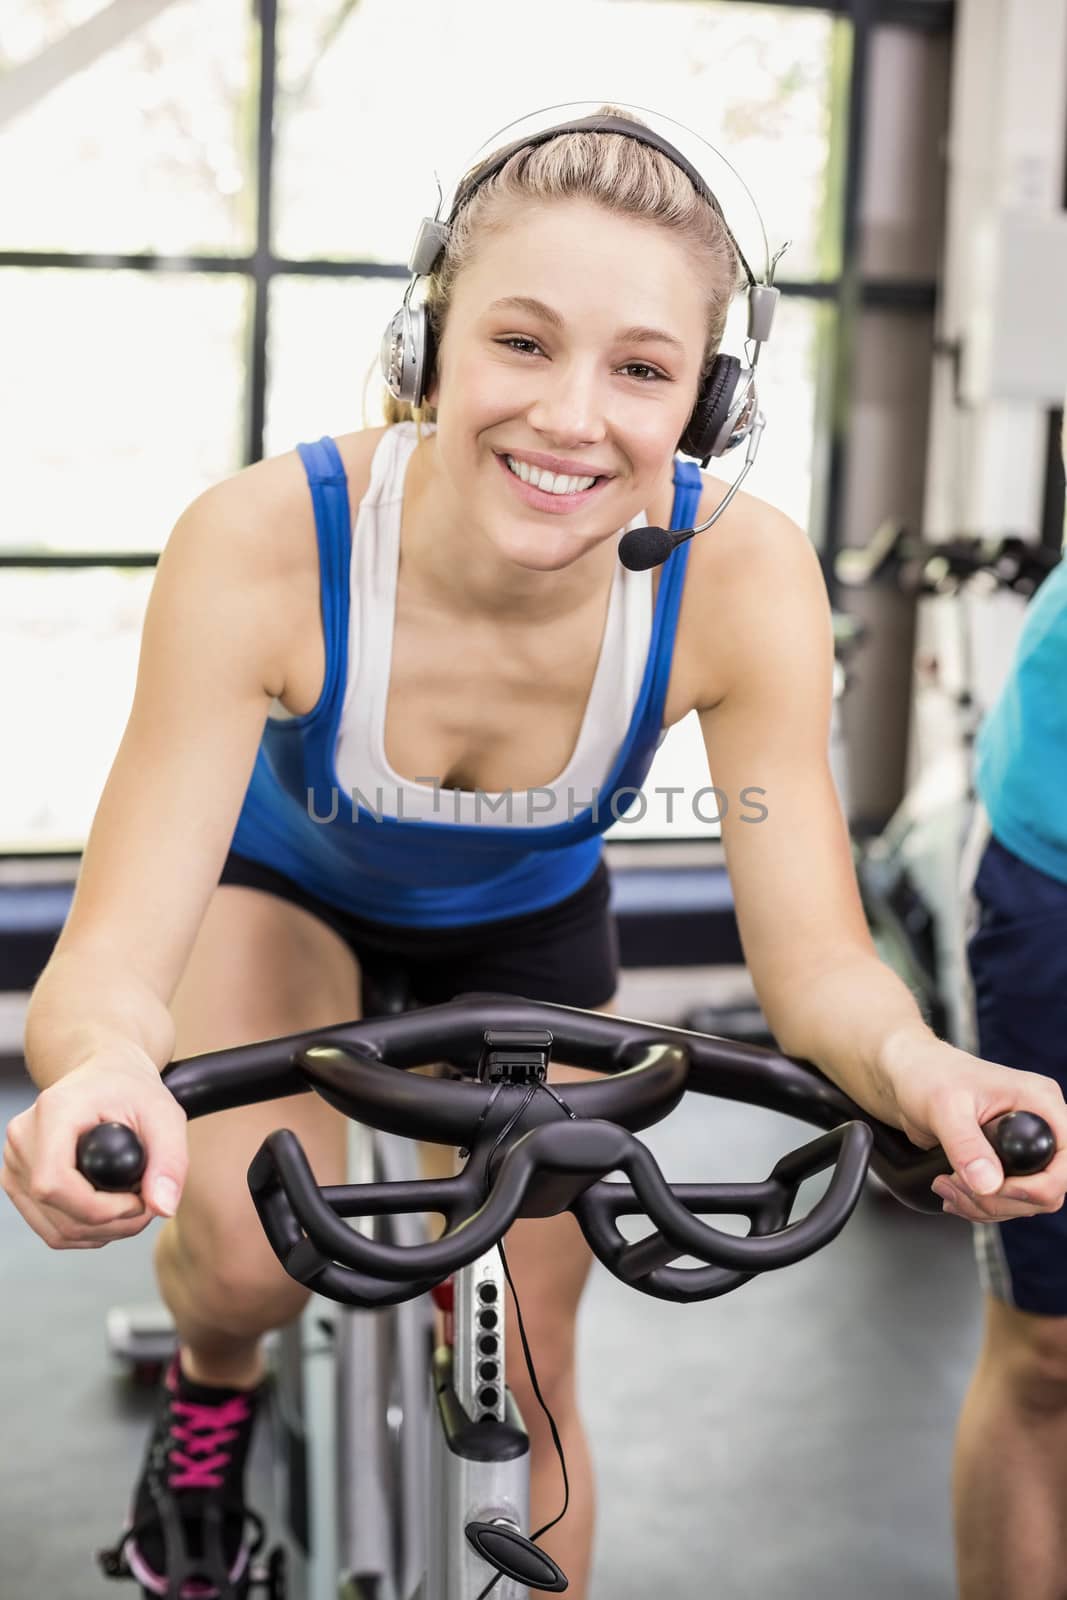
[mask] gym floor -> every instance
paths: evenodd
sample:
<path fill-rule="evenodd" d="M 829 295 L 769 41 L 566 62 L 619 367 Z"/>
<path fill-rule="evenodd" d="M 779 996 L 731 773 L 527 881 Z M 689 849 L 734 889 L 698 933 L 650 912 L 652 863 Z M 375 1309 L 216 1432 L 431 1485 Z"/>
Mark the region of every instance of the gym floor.
<path fill-rule="evenodd" d="M 692 1600 L 839 1600 L 950 1600 L 954 1593 L 949 1484 L 954 1422 L 979 1342 L 981 1309 L 968 1226 L 955 1219 L 920 1217 L 870 1189 L 843 1233 L 824 1253 L 706 1304 L 679 1307 L 633 1293 L 595 1265 L 582 1310 L 579 1377 L 597 1466 L 600 1501 L 592 1600 L 646 1600 L 651 1592 Z M 155 1300 L 150 1233 L 97 1252 L 48 1252 L 6 1201 L 0 1209 L 5 1314 L 0 1325 L 0 1393 L 6 1425 L 0 1468 L 0 1595 L 5 1600 L 86 1600 L 93 1595 L 134 1596 L 134 1584 L 112 1585 L 95 1568 L 92 1552 L 118 1537 L 144 1443 L 153 1397 L 118 1378 L 105 1351 L 104 1322 L 109 1305 Z M 672 1180 L 763 1178 L 781 1154 L 813 1134 L 807 1126 L 760 1110 L 691 1098 L 645 1138 Z M 676 1020 L 661 974 L 626 974 L 617 1004 L 622 1014 Z M 259 1510 L 271 1510 L 266 1430 L 261 1430 L 250 1499 Z M 5 1123 L 33 1099 L 29 1080 L 0 1081 L 0 1121 Z"/>

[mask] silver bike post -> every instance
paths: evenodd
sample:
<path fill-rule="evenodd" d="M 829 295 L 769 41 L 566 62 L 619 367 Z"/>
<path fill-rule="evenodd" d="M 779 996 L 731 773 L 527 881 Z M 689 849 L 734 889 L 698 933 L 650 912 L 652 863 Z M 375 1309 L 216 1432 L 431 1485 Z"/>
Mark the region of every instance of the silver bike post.
<path fill-rule="evenodd" d="M 432 1321 L 424 1298 L 375 1311 L 339 1310 L 336 1335 L 336 1448 L 337 1566 L 340 1600 L 412 1600 L 424 1567 L 427 1488 L 425 1374 L 432 1343 Z M 415 1153 L 411 1143 L 351 1125 L 349 1171 L 352 1182 L 397 1181 L 415 1176 Z M 419 1218 L 361 1219 L 353 1224 L 362 1231 L 403 1245 L 420 1241 L 423 1229 Z"/>
<path fill-rule="evenodd" d="M 468 1542 L 464 1530 L 470 1522 L 498 1522 L 527 1534 L 529 1518 L 529 1445 L 520 1414 L 505 1384 L 505 1285 L 498 1251 L 494 1249 L 455 1275 L 454 1347 L 439 1346 L 434 1359 L 433 1430 L 430 1521 L 431 1539 L 425 1600 L 474 1600 L 495 1574 Z M 493 1591 L 493 1600 L 527 1600 L 527 1587 L 502 1576 Z"/>

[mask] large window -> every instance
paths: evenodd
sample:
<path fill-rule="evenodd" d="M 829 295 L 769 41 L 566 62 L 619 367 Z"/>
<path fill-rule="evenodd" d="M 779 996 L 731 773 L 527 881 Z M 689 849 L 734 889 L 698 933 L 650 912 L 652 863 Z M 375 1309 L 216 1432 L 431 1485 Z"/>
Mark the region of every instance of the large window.
<path fill-rule="evenodd" d="M 3 122 L 0 142 L 3 204 L 0 208 L 0 249 L 72 252 L 240 255 L 251 251 L 255 233 L 255 54 L 249 0 L 143 0 L 141 6 L 82 0 L 5 0 L 0 12 L 0 68 L 11 73 L 0 94 L 0 116 L 7 100 L 17 111 Z"/>
<path fill-rule="evenodd" d="M 759 201 L 773 244 L 793 240 L 778 273 L 786 293 L 760 372 L 768 427 L 750 486 L 808 527 L 817 546 L 831 548 L 835 535 L 821 482 L 827 454 L 828 398 L 838 350 L 849 73 L 855 33 L 841 5 L 704 0 L 541 0 L 532 29 L 525 0 L 121 0 L 7 0 L 0 14 L 0 320 L 4 328 L 4 382 L 0 391 L 0 562 L 4 739 L 18 777 L 0 794 L 0 850 L 77 848 L 83 843 L 129 709 L 150 567 L 181 508 L 208 485 L 262 455 L 381 420 L 381 384 L 364 385 L 385 324 L 404 292 L 406 262 L 420 215 L 433 214 L 438 192 L 494 130 L 537 107 L 598 96 L 663 109 L 728 152 Z M 691 730 L 665 744 L 655 783 L 682 765 L 697 788 Z M 652 806 L 643 833 L 707 831 L 658 816 Z M 741 352 L 743 306 L 736 306 L 725 347 Z"/>

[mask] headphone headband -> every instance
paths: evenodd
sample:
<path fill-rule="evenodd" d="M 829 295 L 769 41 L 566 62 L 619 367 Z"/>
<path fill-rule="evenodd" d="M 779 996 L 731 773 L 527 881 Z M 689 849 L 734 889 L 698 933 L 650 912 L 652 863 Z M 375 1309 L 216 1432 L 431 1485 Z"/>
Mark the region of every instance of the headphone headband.
<path fill-rule="evenodd" d="M 694 187 L 720 218 L 741 262 L 750 288 L 757 288 L 757 281 L 746 257 L 728 223 L 718 200 L 696 168 L 672 145 L 654 130 L 640 123 L 613 115 L 609 116 L 592 116 L 554 126 L 531 136 L 513 141 L 490 157 L 462 180 L 453 199 L 448 220 L 449 227 L 461 208 L 479 187 L 502 169 L 512 155 L 523 149 L 536 147 L 566 133 L 577 132 L 599 132 L 616 133 L 636 139 L 665 155 L 688 176 Z"/>
<path fill-rule="evenodd" d="M 757 345 L 752 365 L 758 360 L 758 347 L 769 339 L 779 293 L 771 281 L 778 256 L 768 260 L 767 278 L 758 281 L 717 199 L 697 168 L 668 140 L 646 124 L 615 115 L 605 116 L 592 115 L 550 127 L 513 141 L 494 152 L 460 180 L 453 195 L 447 220 L 423 217 L 408 263 L 410 278 L 403 302 L 407 305 L 417 278 L 429 276 L 447 243 L 451 227 L 460 209 L 468 202 L 479 187 L 497 173 L 517 151 L 538 146 L 567 132 L 616 132 L 663 153 L 688 176 L 697 191 L 719 216 L 741 263 L 747 280 L 748 316 L 747 337 Z"/>

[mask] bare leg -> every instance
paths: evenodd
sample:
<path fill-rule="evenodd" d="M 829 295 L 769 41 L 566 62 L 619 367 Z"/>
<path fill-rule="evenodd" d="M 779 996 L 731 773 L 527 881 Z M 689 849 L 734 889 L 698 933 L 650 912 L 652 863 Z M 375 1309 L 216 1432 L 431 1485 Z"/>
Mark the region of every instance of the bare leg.
<path fill-rule="evenodd" d="M 1067 1600 L 1067 1318 L 1040 1316 L 1018 1311 L 990 1297 L 987 1301 L 985 1341 L 962 1410 L 957 1437 L 954 1482 L 957 1557 L 960 1600 Z"/>
<path fill-rule="evenodd" d="M 288 1277 L 267 1243 L 247 1187 L 247 1168 L 266 1135 L 278 1127 L 290 1127 L 299 1137 L 320 1183 L 344 1182 L 345 1119 L 312 1093 L 190 1121 L 190 1171 L 177 1214 L 158 1232 L 155 1261 L 161 1294 L 176 1322 L 187 1377 L 220 1386 L 251 1387 L 263 1373 L 260 1336 L 298 1316 L 308 1292 Z M 171 1006 L 176 1025 L 176 1057 L 333 1024 L 359 1016 L 358 964 L 338 936 L 306 911 L 267 893 L 225 884 L 213 896 Z"/>

